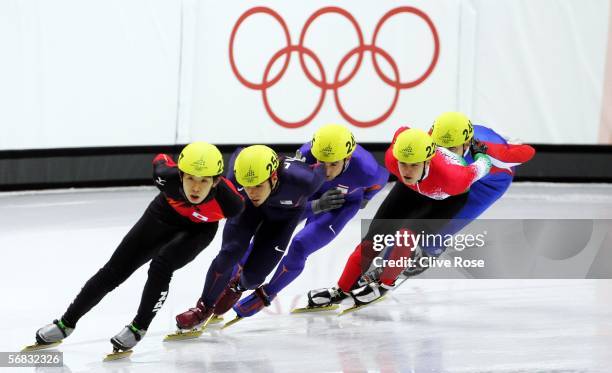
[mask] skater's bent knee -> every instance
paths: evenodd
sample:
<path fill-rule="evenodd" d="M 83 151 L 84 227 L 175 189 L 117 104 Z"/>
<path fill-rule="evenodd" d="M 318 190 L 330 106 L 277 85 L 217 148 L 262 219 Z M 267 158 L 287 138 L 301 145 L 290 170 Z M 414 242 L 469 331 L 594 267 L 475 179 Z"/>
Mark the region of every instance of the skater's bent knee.
<path fill-rule="evenodd" d="M 311 240 L 310 243 L 306 237 L 299 236 L 293 239 L 289 248 L 286 258 L 287 258 L 293 261 L 298 261 L 304 263 L 310 254 L 311 254 L 320 248 L 312 244 Z"/>
<path fill-rule="evenodd" d="M 220 252 L 219 253 L 213 261 L 212 265 L 216 266 L 216 268 L 228 268 L 232 267 L 239 262 L 240 258 L 240 257 L 235 255 L 228 252 L 222 252 L 224 251 Z"/>

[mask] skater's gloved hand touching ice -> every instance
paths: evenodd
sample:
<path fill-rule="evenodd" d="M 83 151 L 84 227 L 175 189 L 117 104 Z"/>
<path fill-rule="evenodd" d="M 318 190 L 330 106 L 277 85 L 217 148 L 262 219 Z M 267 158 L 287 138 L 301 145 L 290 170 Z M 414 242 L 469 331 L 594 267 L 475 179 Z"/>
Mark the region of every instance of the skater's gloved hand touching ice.
<path fill-rule="evenodd" d="M 316 214 L 327 211 L 331 210 L 336 209 L 342 206 L 345 202 L 344 195 L 339 189 L 330 189 L 324 193 L 320 198 L 311 202 L 313 212 Z"/>

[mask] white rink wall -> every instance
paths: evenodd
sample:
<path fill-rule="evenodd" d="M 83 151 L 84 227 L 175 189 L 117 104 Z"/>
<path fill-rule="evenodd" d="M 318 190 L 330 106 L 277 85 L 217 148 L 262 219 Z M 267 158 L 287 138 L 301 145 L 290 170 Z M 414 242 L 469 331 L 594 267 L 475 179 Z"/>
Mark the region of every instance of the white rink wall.
<path fill-rule="evenodd" d="M 426 129 L 440 111 L 461 110 L 470 115 L 475 123 L 487 124 L 504 133 L 531 142 L 596 144 L 604 102 L 602 97 L 610 0 L 573 1 L 569 0 L 504 0 L 492 2 L 482 0 L 398 1 L 267 1 L 257 4 L 274 10 L 285 21 L 292 45 L 297 45 L 306 19 L 323 6 L 336 6 L 354 17 L 366 45 L 371 45 L 375 27 L 386 13 L 401 6 L 417 9 L 426 16 L 403 12 L 388 19 L 381 28 L 376 43 L 396 63 L 401 83 L 406 83 L 427 75 L 419 84 L 398 90 L 396 106 L 392 106 L 396 89 L 380 77 L 367 51 L 353 78 L 338 88 L 340 106 L 335 102 L 333 89 L 320 89 L 307 79 L 295 52 L 282 78 L 268 88 L 269 111 L 264 104 L 261 90 L 249 89 L 238 80 L 229 59 L 229 41 L 239 17 L 255 5 L 248 0 L 221 2 L 186 0 L 172 2 L 132 0 L 118 2 L 65 0 L 41 1 L 8 0 L 0 2 L 0 82 L 0 129 L 11 136 L 0 136 L 0 150 L 75 147 L 177 144 L 202 139 L 221 144 L 250 143 L 299 143 L 325 122 L 348 122 L 360 142 L 387 142 L 393 129 L 405 123 Z M 255 14 L 244 21 L 235 36 L 235 66 L 249 81 L 260 82 L 272 55 L 287 45 L 281 27 L 270 15 Z M 353 25 L 340 14 L 325 14 L 312 23 L 303 43 L 318 57 L 330 85 L 341 60 L 358 43 Z M 319 112 L 298 128 L 285 128 L 278 121 L 298 122 L 309 116 L 324 93 Z M 388 111 L 388 117 L 367 129 L 353 125 L 350 119 L 371 123 Z M 354 67 L 354 59 L 349 59 L 339 73 L 340 80 L 346 78 Z M 377 57 L 385 77 L 394 76 L 385 57 Z M 277 77 L 285 58 L 281 56 L 270 69 L 270 77 Z M 306 57 L 308 70 L 320 80 L 314 60 Z M 438 35 L 439 57 L 434 59 L 436 44 L 432 27 Z"/>

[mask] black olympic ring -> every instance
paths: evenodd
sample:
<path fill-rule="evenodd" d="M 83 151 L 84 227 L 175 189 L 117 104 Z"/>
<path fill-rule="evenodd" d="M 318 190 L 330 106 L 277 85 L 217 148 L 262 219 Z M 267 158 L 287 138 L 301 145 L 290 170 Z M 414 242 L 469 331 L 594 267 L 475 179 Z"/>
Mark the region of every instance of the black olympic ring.
<path fill-rule="evenodd" d="M 378 22 L 375 28 L 371 44 L 365 44 L 359 24 L 349 12 L 339 7 L 325 7 L 318 10 L 309 17 L 303 26 L 298 45 L 292 45 L 288 28 L 283 18 L 275 11 L 266 7 L 255 7 L 248 10 L 239 17 L 231 32 L 229 47 L 229 56 L 231 69 L 240 83 L 251 89 L 261 91 L 263 100 L 264 106 L 270 117 L 278 124 L 287 128 L 297 128 L 308 124 L 319 112 L 325 99 L 326 91 L 333 90 L 335 102 L 339 112 L 346 121 L 358 127 L 370 127 L 379 124 L 387 119 L 395 109 L 401 90 L 413 88 L 425 81 L 433 71 L 437 63 L 439 56 L 440 44 L 438 34 L 434 24 L 426 13 L 414 7 L 405 6 L 395 8 L 387 12 Z M 377 36 L 385 22 L 391 17 L 401 13 L 408 13 L 413 14 L 425 21 L 433 35 L 434 43 L 434 51 L 431 62 L 425 72 L 415 80 L 401 83 L 397 65 L 392 57 L 385 51 L 376 45 Z M 258 13 L 269 14 L 281 25 L 286 41 L 286 46 L 274 54 L 266 66 L 261 84 L 249 81 L 241 75 L 236 65 L 234 57 L 234 43 L 236 34 L 242 23 L 250 16 Z M 364 52 L 370 52 L 375 71 L 384 82 L 395 89 L 394 97 L 390 108 L 377 118 L 367 121 L 361 121 L 349 115 L 341 104 L 339 97 L 339 89 L 348 83 L 358 71 L 362 62 Z M 354 26 L 358 39 L 358 45 L 346 54 L 339 63 L 332 82 L 327 82 L 324 69 L 318 56 L 310 49 L 304 46 L 305 35 L 311 24 L 319 17 L 328 13 L 333 13 L 343 16 Z M 298 53 L 301 67 L 310 82 L 322 90 L 315 109 L 306 118 L 293 122 L 287 121 L 277 116 L 270 107 L 266 91 L 281 79 L 288 67 L 293 52 Z M 354 54 L 358 54 L 356 63 L 353 69 L 346 78 L 340 80 L 340 74 L 343 67 Z M 321 80 L 317 80 L 308 69 L 304 60 L 304 54 L 312 59 L 320 72 Z M 389 78 L 381 69 L 378 63 L 376 55 L 382 56 L 392 68 L 394 79 Z M 269 75 L 273 65 L 281 56 L 286 56 L 284 63 L 278 74 L 270 79 Z"/>

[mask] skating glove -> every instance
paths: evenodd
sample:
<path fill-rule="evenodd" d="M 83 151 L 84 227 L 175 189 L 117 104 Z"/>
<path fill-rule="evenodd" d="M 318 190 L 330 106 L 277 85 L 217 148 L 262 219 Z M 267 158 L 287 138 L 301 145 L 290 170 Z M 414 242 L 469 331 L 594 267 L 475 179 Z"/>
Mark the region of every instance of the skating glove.
<path fill-rule="evenodd" d="M 364 209 L 366 207 L 369 202 L 370 201 L 366 199 L 362 199 L 360 206 L 360 209 Z"/>
<path fill-rule="evenodd" d="M 324 193 L 318 200 L 312 200 L 311 204 L 313 212 L 316 214 L 338 208 L 342 206 L 345 201 L 344 198 L 344 194 L 338 189 L 330 189 Z"/>
<path fill-rule="evenodd" d="M 486 144 L 483 142 L 478 141 L 476 138 L 473 138 L 470 145 L 470 151 L 472 155 L 475 159 L 477 154 L 486 154 L 488 148 Z"/>

